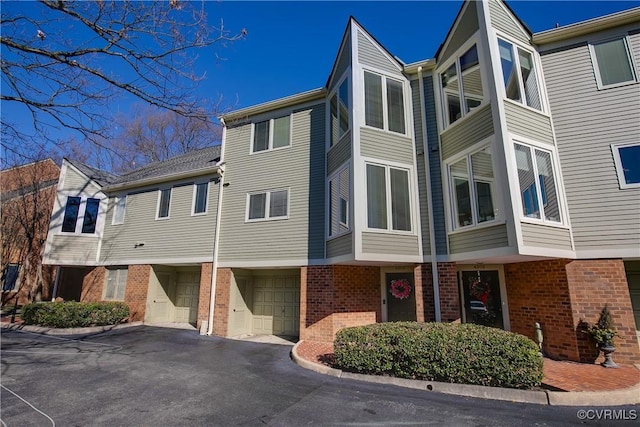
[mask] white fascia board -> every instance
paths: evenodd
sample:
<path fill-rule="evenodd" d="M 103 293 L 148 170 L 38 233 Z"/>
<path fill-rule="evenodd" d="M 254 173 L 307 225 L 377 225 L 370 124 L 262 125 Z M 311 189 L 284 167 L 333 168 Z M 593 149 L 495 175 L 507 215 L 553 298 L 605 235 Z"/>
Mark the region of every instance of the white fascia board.
<path fill-rule="evenodd" d="M 326 89 L 323 87 L 308 91 L 259 104 L 230 112 L 219 116 L 224 122 L 228 123 L 234 120 L 243 119 L 247 117 L 266 112 L 283 108 L 289 106 L 322 98 L 326 95 Z"/>

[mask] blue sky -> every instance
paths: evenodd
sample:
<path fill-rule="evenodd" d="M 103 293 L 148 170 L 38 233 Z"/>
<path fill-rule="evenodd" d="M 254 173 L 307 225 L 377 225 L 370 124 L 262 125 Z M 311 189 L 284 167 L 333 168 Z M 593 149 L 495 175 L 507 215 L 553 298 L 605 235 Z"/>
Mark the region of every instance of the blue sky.
<path fill-rule="evenodd" d="M 348 18 L 352 15 L 380 42 L 393 54 L 408 63 L 432 57 L 445 37 L 463 1 L 358 1 L 354 2 L 306 1 L 252 1 L 206 1 L 210 23 L 215 26 L 223 19 L 225 28 L 237 32 L 244 28 L 248 33 L 246 39 L 225 46 L 217 46 L 215 51 L 200 51 L 197 66 L 199 72 L 207 74 L 200 86 L 202 96 L 212 99 L 222 98 L 221 104 L 225 110 L 241 108 L 317 88 L 324 85 L 331 70 Z M 535 32 L 553 28 L 556 24 L 565 25 L 630 8 L 640 6 L 640 1 L 521 1 L 508 2 L 521 19 Z M 2 113 L 28 124 L 29 116 L 18 108 L 2 105 Z M 125 98 L 108 106 L 114 113 L 127 112 L 134 101 Z M 29 2 L 23 2 L 22 7 L 30 8 Z M 60 137 L 64 137 L 66 132 L 61 130 Z"/>

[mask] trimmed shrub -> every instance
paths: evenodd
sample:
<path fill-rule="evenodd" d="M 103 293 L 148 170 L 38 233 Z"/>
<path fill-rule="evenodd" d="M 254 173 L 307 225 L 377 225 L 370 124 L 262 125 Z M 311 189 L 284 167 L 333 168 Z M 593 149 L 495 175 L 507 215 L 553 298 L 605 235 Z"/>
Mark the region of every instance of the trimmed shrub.
<path fill-rule="evenodd" d="M 28 304 L 23 307 L 21 317 L 25 324 L 62 328 L 113 325 L 123 322 L 129 315 L 129 309 L 127 305 L 121 302 L 41 302 Z"/>
<path fill-rule="evenodd" d="M 495 328 L 472 324 L 420 323 L 413 322 L 391 322 L 342 329 L 338 333 L 334 342 L 335 366 L 347 371 L 377 375 L 387 375 L 403 378 L 524 389 L 540 385 L 543 375 L 542 371 L 543 361 L 537 345 L 527 337 Z"/>

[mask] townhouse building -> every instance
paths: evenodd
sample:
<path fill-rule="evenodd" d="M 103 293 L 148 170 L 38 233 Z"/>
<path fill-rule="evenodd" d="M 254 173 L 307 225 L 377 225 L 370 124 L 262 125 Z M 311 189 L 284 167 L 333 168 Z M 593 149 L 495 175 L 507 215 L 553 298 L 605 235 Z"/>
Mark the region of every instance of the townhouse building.
<path fill-rule="evenodd" d="M 225 337 L 252 334 L 294 335 L 301 339 L 330 341 L 341 327 L 400 320 L 480 323 L 534 337 L 536 321 L 543 326 L 545 352 L 551 357 L 579 361 L 595 360 L 598 353 L 582 330 L 584 322 L 594 322 L 605 304 L 611 309 L 618 333 L 616 360 L 629 363 L 640 358 L 637 330 L 640 326 L 640 121 L 640 8 L 533 34 L 505 3 L 498 0 L 465 1 L 435 57 L 407 65 L 392 55 L 353 18 L 349 19 L 327 82 L 323 87 L 222 115 L 224 129 L 222 145 L 198 151 L 118 177 L 66 160 L 63 166 L 44 260 L 60 267 L 59 291 L 72 299 L 122 299 L 132 307 L 132 319 L 150 322 L 193 322 L 205 332 Z"/>

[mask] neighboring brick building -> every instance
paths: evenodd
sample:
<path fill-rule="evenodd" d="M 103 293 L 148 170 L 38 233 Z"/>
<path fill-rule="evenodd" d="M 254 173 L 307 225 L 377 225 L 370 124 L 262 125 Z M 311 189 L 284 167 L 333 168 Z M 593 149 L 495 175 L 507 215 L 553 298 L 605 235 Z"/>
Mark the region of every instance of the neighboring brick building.
<path fill-rule="evenodd" d="M 0 269 L 2 273 L 2 306 L 8 303 L 13 304 L 18 296 L 20 305 L 36 299 L 50 299 L 53 287 L 55 267 L 49 266 L 43 267 L 41 263 L 43 246 L 46 239 L 52 207 L 54 202 L 60 169 L 51 158 L 0 171 L 0 183 L 2 254 Z"/>

